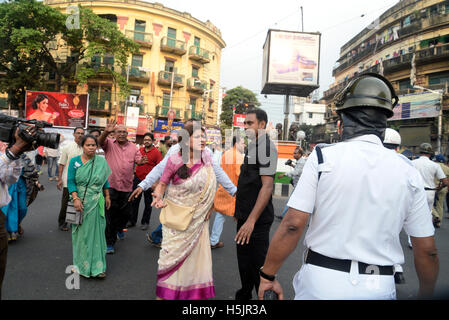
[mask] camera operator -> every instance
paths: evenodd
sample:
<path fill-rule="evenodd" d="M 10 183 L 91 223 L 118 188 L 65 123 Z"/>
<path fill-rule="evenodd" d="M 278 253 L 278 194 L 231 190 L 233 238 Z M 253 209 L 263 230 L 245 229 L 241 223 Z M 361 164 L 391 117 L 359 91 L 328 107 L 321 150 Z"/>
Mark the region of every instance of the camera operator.
<path fill-rule="evenodd" d="M 8 186 L 17 182 L 22 170 L 22 163 L 19 159 L 21 154 L 32 149 L 32 146 L 24 140 L 18 135 L 19 129 L 17 129 L 15 135 L 15 143 L 10 147 L 5 149 L 5 152 L 0 153 L 0 207 L 7 205 L 11 200 L 8 190 Z M 8 238 L 5 223 L 6 217 L 0 210 L 0 300 L 1 298 L 1 289 L 6 267 L 8 243 Z M 36 132 L 36 128 L 32 127 L 28 127 L 26 130 L 28 135 L 35 136 Z"/>

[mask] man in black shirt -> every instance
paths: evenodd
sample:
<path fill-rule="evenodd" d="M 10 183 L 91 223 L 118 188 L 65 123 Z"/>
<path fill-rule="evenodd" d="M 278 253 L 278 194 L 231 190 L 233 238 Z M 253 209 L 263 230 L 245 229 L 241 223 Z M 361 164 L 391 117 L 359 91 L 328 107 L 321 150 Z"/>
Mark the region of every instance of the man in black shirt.
<path fill-rule="evenodd" d="M 274 217 L 274 212 L 272 202 L 272 194 L 278 156 L 276 148 L 269 138 L 265 131 L 266 125 L 268 121 L 266 112 L 260 109 L 254 109 L 247 112 L 244 124 L 246 134 L 251 141 L 245 153 L 244 162 L 241 167 L 241 171 L 238 182 L 236 200 L 235 217 L 237 221 L 237 234 L 235 238 L 237 246 L 237 256 L 242 288 L 238 290 L 235 296 L 236 300 L 248 300 L 252 298 L 252 290 L 256 288 L 256 295 L 260 284 L 259 268 L 263 265 L 269 244 L 269 233 Z"/>

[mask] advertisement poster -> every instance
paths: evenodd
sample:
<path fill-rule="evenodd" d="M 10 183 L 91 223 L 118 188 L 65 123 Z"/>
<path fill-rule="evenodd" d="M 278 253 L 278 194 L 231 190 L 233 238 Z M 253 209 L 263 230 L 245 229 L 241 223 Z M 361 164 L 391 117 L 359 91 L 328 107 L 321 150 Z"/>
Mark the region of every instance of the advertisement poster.
<path fill-rule="evenodd" d="M 312 34 L 295 32 L 271 31 L 271 35 L 269 52 L 268 79 L 268 83 L 278 83 L 302 85 L 318 85 L 319 56 L 320 44 L 320 36 L 316 34 Z"/>
<path fill-rule="evenodd" d="M 207 128 L 206 130 L 206 134 L 207 140 L 206 144 L 211 144 L 214 142 L 220 145 L 222 144 L 222 140 L 221 133 L 220 129 L 212 128 Z"/>
<path fill-rule="evenodd" d="M 388 119 L 389 121 L 396 120 L 437 117 L 439 116 L 440 101 L 441 97 L 438 93 L 415 93 L 414 94 L 410 94 L 399 96 L 399 102 L 397 106 L 393 109 L 394 113 L 393 117 Z"/>
<path fill-rule="evenodd" d="M 244 122 L 246 118 L 246 115 L 239 114 L 235 114 L 234 117 L 234 127 L 237 127 L 244 128 Z"/>
<path fill-rule="evenodd" d="M 127 108 L 126 121 L 126 126 L 132 128 L 137 128 L 139 124 L 139 111 L 141 110 L 137 107 L 129 107 Z"/>
<path fill-rule="evenodd" d="M 167 132 L 169 127 L 168 122 L 168 120 L 156 120 L 155 122 L 154 131 L 165 132 Z M 180 122 L 174 122 L 176 121 L 172 122 L 171 129 L 172 131 L 175 130 L 183 129 L 184 127 L 184 123 Z"/>
<path fill-rule="evenodd" d="M 152 132 L 153 131 L 152 126 L 153 128 L 153 120 L 152 118 L 140 117 L 138 118 L 138 122 L 136 134 L 139 135 L 143 135 L 148 132 Z M 117 118 L 117 123 L 120 124 L 124 124 L 125 118 L 124 116 L 119 115 Z"/>
<path fill-rule="evenodd" d="M 48 122 L 52 124 L 56 127 L 69 128 L 81 127 L 86 128 L 88 119 L 88 94 L 79 94 L 55 92 L 26 91 L 25 110 L 26 118 L 30 120 L 40 120 Z"/>

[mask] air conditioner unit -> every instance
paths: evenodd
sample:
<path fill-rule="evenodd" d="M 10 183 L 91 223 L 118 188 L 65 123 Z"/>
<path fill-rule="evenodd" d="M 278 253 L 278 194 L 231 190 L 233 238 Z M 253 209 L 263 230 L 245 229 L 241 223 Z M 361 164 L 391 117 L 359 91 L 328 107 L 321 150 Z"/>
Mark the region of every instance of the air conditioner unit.
<path fill-rule="evenodd" d="M 192 108 L 190 104 L 187 104 L 186 106 L 186 110 L 191 110 Z"/>
<path fill-rule="evenodd" d="M 137 99 L 137 96 L 129 96 L 129 102 L 134 103 L 136 103 Z"/>

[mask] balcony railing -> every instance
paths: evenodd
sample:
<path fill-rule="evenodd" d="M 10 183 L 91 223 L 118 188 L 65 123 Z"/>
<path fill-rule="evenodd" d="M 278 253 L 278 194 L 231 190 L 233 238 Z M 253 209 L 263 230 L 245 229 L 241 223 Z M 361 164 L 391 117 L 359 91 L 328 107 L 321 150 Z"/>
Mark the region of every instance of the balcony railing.
<path fill-rule="evenodd" d="M 208 50 L 201 48 L 197 46 L 191 46 L 189 49 L 189 58 L 193 60 L 197 61 L 204 64 L 205 63 L 209 63 L 210 61 L 210 53 Z"/>
<path fill-rule="evenodd" d="M 411 62 L 413 55 L 412 53 L 402 55 L 384 61 L 383 64 L 384 68 L 384 72 L 392 72 L 400 70 L 400 69 L 409 68 L 411 67 Z"/>
<path fill-rule="evenodd" d="M 202 113 L 198 112 L 196 112 L 192 111 L 191 114 L 191 118 L 193 118 L 197 120 L 201 120 L 202 118 Z"/>
<path fill-rule="evenodd" d="M 160 71 L 158 77 L 158 84 L 161 85 L 167 86 L 171 86 L 172 74 L 174 73 L 167 71 Z M 177 88 L 183 87 L 184 85 L 184 75 L 176 74 L 175 72 L 173 80 L 173 86 Z"/>
<path fill-rule="evenodd" d="M 182 41 L 166 37 L 161 38 L 161 51 L 171 53 L 182 56 L 183 55 L 187 52 L 186 47 L 186 43 Z"/>
<path fill-rule="evenodd" d="M 130 65 L 128 77 L 129 75 L 129 81 L 133 81 L 140 82 L 148 83 L 150 79 L 148 73 L 139 69 L 140 68 L 135 66 L 131 66 Z M 126 69 L 122 69 L 122 76 L 127 76 L 127 71 Z"/>
<path fill-rule="evenodd" d="M 125 33 L 127 37 L 135 41 L 144 47 L 150 48 L 152 47 L 153 39 L 153 34 L 132 30 L 126 30 Z"/>
<path fill-rule="evenodd" d="M 416 62 L 419 63 L 434 62 L 442 60 L 446 60 L 449 56 L 449 44 L 447 44 L 440 46 L 436 46 L 429 48 L 417 51 L 416 54 Z"/>
<path fill-rule="evenodd" d="M 170 110 L 170 108 L 166 106 L 160 106 L 160 105 L 156 107 L 156 117 L 168 117 L 168 114 Z M 172 109 L 175 113 L 175 119 L 181 119 L 182 110 L 178 108 L 172 108 Z"/>
<path fill-rule="evenodd" d="M 208 82 L 199 80 L 198 78 L 192 77 L 187 80 L 187 90 L 190 91 L 199 93 L 203 93 L 207 88 L 207 83 Z"/>

